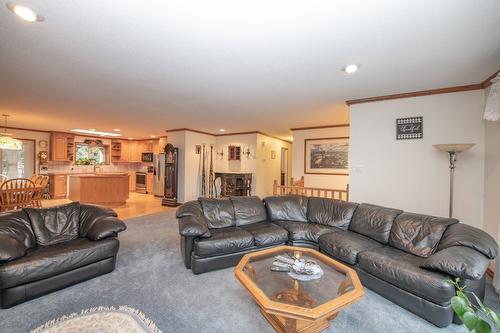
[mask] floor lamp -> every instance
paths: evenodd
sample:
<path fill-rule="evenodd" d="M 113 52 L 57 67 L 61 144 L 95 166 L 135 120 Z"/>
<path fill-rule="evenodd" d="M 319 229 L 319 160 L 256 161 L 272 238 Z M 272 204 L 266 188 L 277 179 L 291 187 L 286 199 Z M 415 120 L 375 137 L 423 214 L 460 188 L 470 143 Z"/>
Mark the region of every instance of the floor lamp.
<path fill-rule="evenodd" d="M 454 171 L 456 164 L 456 157 L 458 153 L 465 151 L 473 147 L 476 144 L 435 144 L 434 147 L 440 151 L 449 153 L 450 184 L 450 188 L 449 209 L 449 217 L 451 218 L 453 214 L 453 205 L 454 183 Z"/>

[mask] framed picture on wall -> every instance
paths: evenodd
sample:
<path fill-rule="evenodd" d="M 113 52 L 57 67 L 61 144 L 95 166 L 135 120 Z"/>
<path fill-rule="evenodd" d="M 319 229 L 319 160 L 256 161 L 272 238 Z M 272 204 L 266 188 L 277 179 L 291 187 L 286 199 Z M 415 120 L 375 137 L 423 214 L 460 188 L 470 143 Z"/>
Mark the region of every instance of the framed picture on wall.
<path fill-rule="evenodd" d="M 333 137 L 331 138 L 305 139 L 304 150 L 304 173 L 307 174 L 344 175 L 349 175 L 348 170 L 349 137 Z"/>

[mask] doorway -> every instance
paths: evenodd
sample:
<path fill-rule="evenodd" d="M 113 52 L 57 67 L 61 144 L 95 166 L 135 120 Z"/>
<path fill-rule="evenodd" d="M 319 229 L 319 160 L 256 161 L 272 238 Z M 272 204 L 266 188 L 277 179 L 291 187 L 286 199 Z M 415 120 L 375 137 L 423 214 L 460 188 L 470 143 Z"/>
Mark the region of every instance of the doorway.
<path fill-rule="evenodd" d="M 280 181 L 280 185 L 283 186 L 287 186 L 288 184 L 289 179 L 288 170 L 288 148 L 281 147 L 281 154 Z"/>
<path fill-rule="evenodd" d="M 14 150 L 0 149 L 1 174 L 8 177 L 9 179 L 16 178 L 31 178 L 35 171 L 35 140 L 27 139 L 19 139 L 23 144 L 21 150 Z"/>

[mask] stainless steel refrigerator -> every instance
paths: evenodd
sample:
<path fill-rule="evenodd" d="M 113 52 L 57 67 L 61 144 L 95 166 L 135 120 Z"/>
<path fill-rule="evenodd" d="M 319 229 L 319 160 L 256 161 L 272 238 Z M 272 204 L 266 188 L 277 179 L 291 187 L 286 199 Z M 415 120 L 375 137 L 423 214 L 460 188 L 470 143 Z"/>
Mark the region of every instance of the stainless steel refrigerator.
<path fill-rule="evenodd" d="M 165 192 L 165 153 L 161 153 L 159 154 L 155 154 L 153 158 L 154 170 L 154 177 L 153 188 L 154 196 L 163 197 Z"/>

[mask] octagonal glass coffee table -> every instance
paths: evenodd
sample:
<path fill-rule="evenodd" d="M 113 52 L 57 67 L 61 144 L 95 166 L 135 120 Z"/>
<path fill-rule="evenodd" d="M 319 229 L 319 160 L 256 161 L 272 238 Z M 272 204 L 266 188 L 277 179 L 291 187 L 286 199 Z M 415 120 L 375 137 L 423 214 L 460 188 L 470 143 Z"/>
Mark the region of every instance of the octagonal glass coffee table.
<path fill-rule="evenodd" d="M 280 246 L 245 255 L 234 269 L 235 275 L 259 306 L 263 315 L 277 332 L 293 332 L 308 333 L 319 332 L 329 327 L 331 322 L 337 315 L 339 311 L 363 297 L 364 291 L 356 272 L 349 267 L 313 249 L 288 246 Z M 309 281 L 302 281 L 296 280 L 289 276 L 287 272 L 275 272 L 270 269 L 274 261 L 275 256 L 284 254 L 311 260 L 319 264 L 324 273 L 321 278 Z"/>

